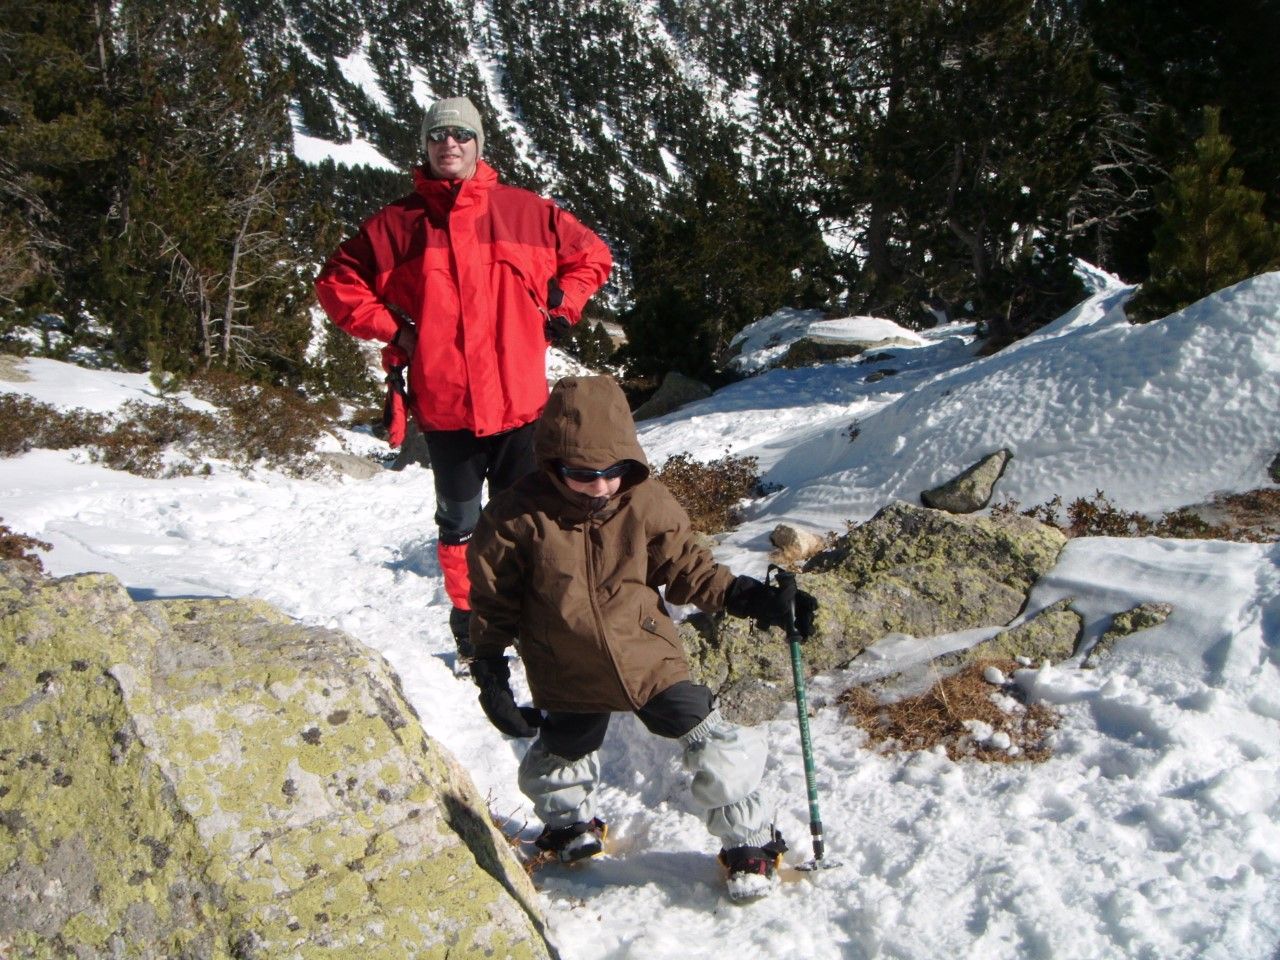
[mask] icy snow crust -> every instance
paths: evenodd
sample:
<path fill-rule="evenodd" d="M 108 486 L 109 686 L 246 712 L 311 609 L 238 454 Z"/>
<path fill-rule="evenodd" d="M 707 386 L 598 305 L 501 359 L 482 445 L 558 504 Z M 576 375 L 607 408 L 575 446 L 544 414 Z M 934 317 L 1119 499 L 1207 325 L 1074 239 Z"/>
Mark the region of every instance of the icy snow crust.
<path fill-rule="evenodd" d="M 786 958 L 1205 958 L 1273 960 L 1280 926 L 1280 546 L 1095 537 L 1071 541 L 1056 568 L 1034 590 L 1027 614 L 1069 596 L 1095 639 L 1113 614 L 1150 600 L 1174 605 L 1168 622 L 1122 643 L 1092 671 L 1073 663 L 1018 671 L 1010 680 L 1063 712 L 1052 759 L 1040 766 L 955 763 L 939 753 L 875 754 L 830 704 L 849 678 L 881 675 L 982 638 L 990 629 L 934 638 L 890 637 L 842 674 L 820 677 L 810 686 L 811 726 L 828 855 L 842 866 L 803 875 L 791 868 L 809 858 L 807 801 L 793 707 L 766 726 L 773 748 L 765 782 L 791 848 L 775 895 L 748 905 L 731 905 L 673 743 L 650 736 L 631 716 L 617 716 L 604 747 L 599 814 L 610 821 L 611 856 L 540 877 L 551 933 L 565 960 L 613 960 L 745 955 Z M 1266 466 L 1277 451 L 1280 273 L 1252 279 L 1153 325 L 1128 327 L 1121 308 L 1129 289 L 1101 281 L 1091 299 L 1036 336 L 988 359 L 975 359 L 971 330 L 941 327 L 875 361 L 763 373 L 641 428 L 641 441 L 656 463 L 675 453 L 758 455 L 766 479 L 784 485 L 716 548 L 736 572 L 764 574 L 768 531 L 783 518 L 827 532 L 947 478 L 998 446 L 1015 452 L 998 492 L 1027 504 L 1104 492 L 1124 508 L 1155 510 L 1266 485 Z M 460 756 L 499 815 L 538 829 L 515 785 L 520 743 L 504 739 L 485 722 L 470 684 L 452 677 L 447 600 L 436 560 L 432 478 L 417 467 L 367 480 L 292 480 L 267 471 L 155 482 L 105 470 L 77 452 L 36 451 L 0 462 L 3 523 L 55 545 L 44 561 L 55 575 L 103 569 L 120 577 L 135 597 L 256 594 L 306 622 L 342 628 L 389 657 L 428 731 Z M 0 384 L 60 405 L 103 409 L 154 392 L 147 378 L 28 360 L 31 382 Z M 369 436 L 334 437 L 358 452 L 379 447 Z"/>

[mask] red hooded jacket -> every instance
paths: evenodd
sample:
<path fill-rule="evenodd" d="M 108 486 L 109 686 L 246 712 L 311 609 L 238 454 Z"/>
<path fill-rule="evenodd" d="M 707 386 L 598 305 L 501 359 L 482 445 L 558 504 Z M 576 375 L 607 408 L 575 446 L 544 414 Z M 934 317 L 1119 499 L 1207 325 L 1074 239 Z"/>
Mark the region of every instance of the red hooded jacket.
<path fill-rule="evenodd" d="M 363 224 L 358 234 L 343 243 L 325 265 L 315 283 L 319 301 L 335 325 L 360 338 L 392 342 L 403 322 L 417 326 L 417 347 L 407 369 L 413 416 L 423 430 L 468 430 L 480 437 L 502 432 L 536 420 L 547 399 L 544 322 L 551 279 L 564 294 L 554 313 L 576 323 L 587 300 L 605 282 L 612 265 L 610 252 L 598 236 L 548 199 L 501 183 L 492 167 L 480 160 L 474 178 L 460 181 L 434 179 L 415 169 L 415 192 L 386 206 Z"/>

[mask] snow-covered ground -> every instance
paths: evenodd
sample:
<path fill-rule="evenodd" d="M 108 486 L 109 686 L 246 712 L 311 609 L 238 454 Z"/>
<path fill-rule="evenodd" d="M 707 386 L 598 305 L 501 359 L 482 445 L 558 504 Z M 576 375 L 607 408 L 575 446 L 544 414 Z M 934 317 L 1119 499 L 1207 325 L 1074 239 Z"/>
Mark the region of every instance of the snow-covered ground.
<path fill-rule="evenodd" d="M 611 821 L 612 857 L 538 875 L 551 932 L 565 960 L 756 956 L 784 958 L 1275 958 L 1280 940 L 1280 545 L 1093 538 L 1071 541 L 1054 571 L 1035 588 L 1028 613 L 1070 596 L 1095 636 L 1112 614 L 1149 600 L 1173 604 L 1169 621 L 1124 643 L 1095 670 L 1071 663 L 1021 671 L 1015 682 L 1063 715 L 1051 760 L 1038 766 L 952 762 L 940 753 L 880 755 L 829 705 L 847 678 L 902 668 L 928 651 L 974 638 L 905 638 L 810 689 L 820 799 L 833 869 L 805 875 L 788 869 L 776 896 L 748 906 L 731 906 L 722 895 L 714 846 L 690 802 L 674 744 L 649 736 L 631 716 L 618 715 L 604 747 L 601 813 Z M 1267 466 L 1280 448 L 1280 273 L 1249 280 L 1161 322 L 1133 328 L 1122 319 L 1126 289 L 1101 277 L 1096 295 L 1047 329 L 991 358 L 976 359 L 970 329 L 944 326 L 882 351 L 881 359 L 759 374 L 675 413 L 640 425 L 641 441 L 655 462 L 684 451 L 709 460 L 731 453 L 758 457 L 763 477 L 783 489 L 751 507 L 748 522 L 720 542 L 716 555 L 740 573 L 764 574 L 770 529 L 784 519 L 823 533 L 866 518 L 895 497 L 909 500 L 1000 446 L 1015 454 L 997 493 L 1026 505 L 1104 492 L 1124 509 L 1158 510 L 1268 485 Z M 107 470 L 75 452 L 36 451 L 0 462 L 0 515 L 11 528 L 53 543 L 44 564 L 54 574 L 109 570 L 137 597 L 256 594 L 305 622 L 342 628 L 384 654 L 399 672 L 428 732 L 460 756 L 499 814 L 535 827 L 514 779 L 522 744 L 504 739 L 485 722 L 470 684 L 452 676 L 446 598 L 436 562 L 432 481 L 426 470 L 385 471 L 371 480 L 291 480 L 266 471 L 154 482 Z M 793 707 L 767 725 L 773 749 L 766 779 L 794 865 L 811 856 L 802 763 Z M 30 360 L 30 381 L 0 384 L 60 405 L 102 408 L 155 392 L 146 378 Z M 794 318 L 769 318 L 747 333 L 761 348 Z M 356 452 L 377 447 L 372 438 L 350 433 L 339 438 Z"/>

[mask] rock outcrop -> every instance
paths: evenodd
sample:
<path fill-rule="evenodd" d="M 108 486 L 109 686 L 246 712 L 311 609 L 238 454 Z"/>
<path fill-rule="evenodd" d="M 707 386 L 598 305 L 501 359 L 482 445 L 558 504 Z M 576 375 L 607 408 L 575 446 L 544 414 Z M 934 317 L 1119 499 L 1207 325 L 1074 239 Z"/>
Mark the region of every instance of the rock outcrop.
<path fill-rule="evenodd" d="M 1002 475 L 1013 453 L 1004 448 L 983 458 L 952 479 L 939 486 L 921 493 L 921 501 L 925 506 L 958 514 L 972 513 L 982 509 L 991 501 L 995 485 Z"/>
<path fill-rule="evenodd" d="M 964 652 L 964 662 L 988 659 L 1024 659 L 1038 665 L 1044 662 L 1059 663 L 1078 653 L 1083 627 L 1083 617 L 1072 608 L 1072 598 L 1066 598 L 1051 605 L 1015 628 L 1002 632 L 991 639 L 975 645 Z"/>
<path fill-rule="evenodd" d="M 676 371 L 670 371 L 666 375 L 658 389 L 652 396 L 633 411 L 633 419 L 637 422 L 662 416 L 695 401 L 710 397 L 713 391 L 710 386 Z"/>
<path fill-rule="evenodd" d="M 260 601 L 132 601 L 115 578 L 97 574 L 50 581 L 12 564 L 0 566 L 0 952 L 17 957 L 256 958 L 551 957 L 531 886 L 464 770 L 424 733 L 385 660 L 343 633 L 299 625 Z"/>
<path fill-rule="evenodd" d="M 813 558 L 799 576 L 799 585 L 819 599 L 816 635 L 804 646 L 805 664 L 809 674 L 844 666 L 866 647 L 892 632 L 924 637 L 971 628 L 1010 623 L 1020 612 L 1033 583 L 1054 565 L 1067 539 L 1061 531 L 1021 515 L 959 516 L 897 502 L 842 537 L 833 548 Z M 730 618 L 695 617 L 680 628 L 695 675 L 719 694 L 723 710 L 739 722 L 756 722 L 773 716 L 779 705 L 793 695 L 789 651 L 779 631 L 764 637 L 746 621 Z"/>
<path fill-rule="evenodd" d="M 1146 602 L 1126 611 L 1113 615 L 1111 624 L 1108 628 L 1088 652 L 1082 665 L 1086 668 L 1094 668 L 1104 659 L 1110 655 L 1115 646 L 1119 641 L 1136 633 L 1158 626 L 1166 621 L 1173 611 L 1172 605 L 1158 602 Z"/>

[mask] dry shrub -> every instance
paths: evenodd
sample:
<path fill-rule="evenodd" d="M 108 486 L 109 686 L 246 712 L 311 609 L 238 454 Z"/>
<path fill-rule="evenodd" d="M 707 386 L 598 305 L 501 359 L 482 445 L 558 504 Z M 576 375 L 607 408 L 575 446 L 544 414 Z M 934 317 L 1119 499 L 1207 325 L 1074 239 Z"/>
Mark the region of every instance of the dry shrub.
<path fill-rule="evenodd" d="M 1223 526 L 1240 531 L 1244 534 L 1238 538 L 1252 542 L 1274 542 L 1280 539 L 1280 488 L 1263 488 L 1239 494 L 1224 495 L 1214 500 L 1211 506 L 1226 517 Z"/>
<path fill-rule="evenodd" d="M 249 383 L 230 374 L 210 372 L 189 384 L 193 394 L 221 408 L 223 423 L 219 455 L 246 465 L 260 461 L 268 466 L 303 475 L 310 469 L 309 459 L 320 437 L 338 411 L 335 402 L 313 402 L 294 391 L 264 384 Z"/>
<path fill-rule="evenodd" d="M 1013 660 L 982 660 L 967 666 L 955 675 L 943 678 L 924 693 L 883 704 L 867 689 L 854 686 L 838 697 L 849 718 L 867 731 L 871 743 L 884 750 L 928 750 L 941 745 L 952 760 L 973 759 L 995 762 L 1043 762 L 1052 754 L 1046 739 L 1059 722 L 1055 712 L 1043 704 L 1029 704 L 1017 699 L 1016 688 L 1007 685 L 999 687 L 984 679 L 984 671 L 993 665 L 1007 675 L 1021 666 Z M 976 743 L 967 722 L 975 721 L 1007 736 L 1012 748 L 991 742 Z M 1017 701 L 1010 710 L 996 701 Z"/>
<path fill-rule="evenodd" d="M 707 463 L 698 462 L 690 454 L 682 453 L 671 457 L 653 475 L 666 486 L 688 514 L 694 529 L 711 534 L 731 529 L 741 522 L 740 502 L 755 495 L 759 489 L 758 460 L 754 457 L 733 457 L 727 453 L 723 458 Z"/>
<path fill-rule="evenodd" d="M 42 574 L 44 570 L 40 557 L 30 551 L 37 550 L 48 551 L 52 549 L 52 544 L 13 531 L 6 525 L 0 522 L 0 560 L 9 560 L 24 564 Z"/>
<path fill-rule="evenodd" d="M 209 414 L 191 410 L 175 402 L 150 404 L 139 401 L 127 401 L 121 408 L 122 419 L 106 434 L 89 446 L 92 459 L 111 468 L 153 478 L 180 471 L 165 469 L 165 453 L 171 449 L 178 449 L 190 455 L 211 444 L 220 431 L 217 419 Z"/>
<path fill-rule="evenodd" d="M 1209 523 L 1194 509 L 1186 507 L 1165 513 L 1154 519 L 1138 512 L 1121 510 L 1099 489 L 1091 499 L 1077 498 L 1065 507 L 1066 522 L 1060 520 L 1064 508 L 1061 496 L 1056 496 L 1045 503 L 1020 511 L 1016 499 L 992 507 L 995 514 L 1021 513 L 1048 525 L 1055 526 L 1071 537 L 1099 536 L 1126 537 L 1152 536 L 1175 539 L 1216 539 L 1243 542 L 1272 542 L 1280 536 L 1271 522 L 1280 522 L 1280 491 L 1264 489 L 1244 494 L 1232 495 L 1215 500 L 1212 506 L 1228 518 L 1224 523 Z"/>
<path fill-rule="evenodd" d="M 503 816 L 493 812 L 491 793 L 488 798 L 491 821 L 503 836 L 519 860 L 525 872 L 530 876 L 543 867 L 558 860 L 554 853 L 539 849 L 531 842 L 521 838 L 528 825 L 528 821 L 516 822 L 513 816 Z"/>
<path fill-rule="evenodd" d="M 48 449 L 70 449 L 88 445 L 100 439 L 111 427 L 110 417 L 80 409 L 64 411 L 21 394 L 0 393 L 0 456 L 15 456 L 35 448 Z"/>
<path fill-rule="evenodd" d="M 205 376 L 191 383 L 193 393 L 220 408 L 216 413 L 194 411 L 173 400 L 152 404 L 139 401 L 125 402 L 115 418 L 79 409 L 64 411 L 22 395 L 0 393 L 0 456 L 14 456 L 35 448 L 52 449 L 86 448 L 93 460 L 108 467 L 151 478 L 194 472 L 194 464 L 206 459 L 226 460 L 245 468 L 258 462 L 295 475 L 305 475 L 313 468 L 315 444 L 330 422 L 330 406 L 309 401 L 288 390 L 249 383 L 228 375 Z M 187 461 L 166 465 L 166 454 L 173 452 Z"/>

